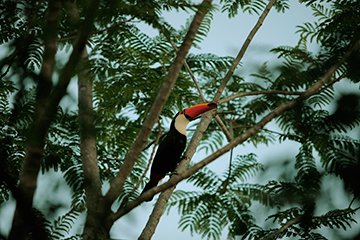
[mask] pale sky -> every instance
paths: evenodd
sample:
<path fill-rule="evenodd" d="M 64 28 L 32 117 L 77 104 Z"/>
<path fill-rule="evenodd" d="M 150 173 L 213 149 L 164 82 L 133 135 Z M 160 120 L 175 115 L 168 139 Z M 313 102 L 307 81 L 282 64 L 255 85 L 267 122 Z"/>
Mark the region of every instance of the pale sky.
<path fill-rule="evenodd" d="M 272 48 L 283 45 L 296 46 L 299 36 L 296 32 L 295 26 L 313 20 L 311 9 L 307 8 L 296 1 L 290 0 L 290 9 L 283 13 L 279 13 L 272 9 L 250 45 L 242 61 L 243 67 L 238 70 L 242 72 L 241 76 L 246 77 L 250 73 L 255 71 L 255 69 L 267 60 L 270 66 L 274 61 L 279 61 L 275 55 L 268 52 Z M 250 15 L 247 13 L 241 13 L 234 18 L 229 19 L 226 13 L 222 13 L 219 11 L 214 15 L 210 31 L 207 38 L 200 44 L 201 50 L 192 48 L 189 52 L 198 53 L 211 53 L 220 56 L 236 56 L 246 38 L 258 19 L 258 15 Z M 112 230 L 112 237 L 116 239 L 137 239 L 145 225 L 155 200 L 150 203 L 144 203 L 139 207 L 122 219 L 118 220 Z M 177 228 L 180 217 L 177 213 L 177 211 L 174 207 L 169 214 L 162 217 L 153 237 L 154 240 L 168 240 L 201 239 L 200 235 L 191 236 L 189 230 L 182 231 Z M 296 143 L 282 143 L 281 152 L 272 150 L 281 148 L 278 146 L 261 146 L 256 149 L 249 144 L 240 146 L 234 149 L 234 156 L 246 154 L 253 152 L 258 156 L 257 160 L 263 163 L 270 159 L 273 159 L 280 154 L 285 158 L 285 156 L 295 156 L 299 147 Z M 184 13 L 170 13 L 164 14 L 164 18 L 177 28 L 185 24 L 188 15 Z M 221 169 L 220 174 L 228 167 L 228 163 L 229 155 L 227 154 L 208 166 L 212 169 Z M 194 156 L 193 161 L 198 162 L 206 156 L 204 151 Z M 144 27 L 146 33 L 150 35 L 157 34 L 157 30 L 152 30 Z M 181 189 L 187 187 L 185 183 L 180 183 L 176 189 Z M 227 229 L 225 229 L 222 235 L 221 239 L 227 239 Z M 267 176 L 272 179 L 266 179 L 263 183 L 276 178 L 276 176 Z M 308 49 L 315 52 L 316 47 Z M 252 209 L 255 213 L 257 209 Z M 258 219 L 260 224 L 261 219 Z"/>
<path fill-rule="evenodd" d="M 243 65 L 239 70 L 242 76 L 246 77 L 265 61 L 269 61 L 269 65 L 273 64 L 278 61 L 275 55 L 268 52 L 272 48 L 283 45 L 293 46 L 297 44 L 299 34 L 295 34 L 296 29 L 295 25 L 301 25 L 305 22 L 310 22 L 314 21 L 311 9 L 301 5 L 296 0 L 289 0 L 290 9 L 283 13 L 279 13 L 272 9 L 268 16 L 249 47 L 242 61 Z M 245 13 L 241 13 L 236 17 L 228 20 L 227 13 L 221 13 L 219 10 L 214 16 L 209 35 L 201 44 L 201 50 L 193 49 L 189 52 L 198 53 L 210 53 L 222 56 L 236 56 L 247 36 L 256 23 L 258 16 Z M 143 204 L 116 222 L 111 232 L 112 239 L 126 239 L 130 240 L 137 239 L 145 225 L 155 200 L 151 202 Z M 299 146 L 295 143 L 285 143 L 266 146 L 261 146 L 256 149 L 250 145 L 241 145 L 234 149 L 234 156 L 241 154 L 255 153 L 259 162 L 266 163 L 280 155 L 284 156 L 293 157 L 297 152 Z M 153 240 L 174 240 L 201 239 L 200 235 L 191 236 L 188 230 L 182 232 L 178 228 L 178 222 L 180 218 L 175 208 L 172 208 L 170 215 L 163 215 L 157 228 Z M 53 177 L 44 176 L 41 178 L 49 180 L 40 189 L 37 193 L 35 199 L 35 203 L 51 197 L 46 195 L 46 189 L 52 188 L 56 179 L 61 180 L 61 176 Z M 187 13 L 168 13 L 163 16 L 167 20 L 176 28 L 185 24 L 186 20 L 189 16 Z M 229 155 L 225 155 L 208 166 L 212 169 L 221 169 L 221 172 L 227 168 Z M 13 211 L 14 204 L 8 202 L 6 210 L 3 207 L 0 215 L 1 219 Z M 267 173 L 260 179 L 252 179 L 251 181 L 264 183 L 269 180 L 276 179 L 276 176 L 271 176 Z M 206 156 L 203 151 L 192 158 L 195 162 L 199 161 Z M 157 34 L 157 31 L 142 26 L 146 33 L 152 35 Z M 58 195 L 52 196 L 54 198 L 65 196 L 66 189 L 62 189 Z M 316 46 L 312 45 L 308 47 L 310 51 L 316 51 Z M 221 239 L 227 239 L 227 231 L 225 229 Z M 180 183 L 178 189 L 187 187 L 185 183 Z M 252 208 L 252 212 L 262 211 L 261 208 Z M 64 199 L 64 203 L 69 203 L 69 199 Z M 76 89 L 76 83 L 70 87 Z M 271 129 L 275 125 L 271 125 L 266 127 Z M 0 223 L 0 227 L 4 228 L 4 223 Z M 258 219 L 258 224 L 261 224 L 262 219 Z M 78 226 L 78 230 L 84 226 Z M 294 167 L 291 163 L 289 167 Z M 343 204 L 339 201 L 339 205 Z"/>

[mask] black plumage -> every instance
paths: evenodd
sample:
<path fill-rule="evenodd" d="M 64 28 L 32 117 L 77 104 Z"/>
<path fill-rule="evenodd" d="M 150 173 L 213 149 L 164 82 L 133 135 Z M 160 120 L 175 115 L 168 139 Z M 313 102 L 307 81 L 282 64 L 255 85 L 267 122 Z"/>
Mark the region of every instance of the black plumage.
<path fill-rule="evenodd" d="M 152 165 L 150 173 L 150 179 L 141 194 L 154 187 L 158 185 L 159 181 L 164 178 L 166 174 L 174 172 L 175 169 L 180 161 L 181 157 L 186 145 L 186 127 L 190 121 L 194 120 L 198 116 L 203 113 L 210 110 L 217 108 L 217 104 L 214 102 L 207 102 L 198 104 L 189 108 L 184 109 L 175 116 L 171 123 L 170 129 L 166 136 L 161 142 L 155 155 Z M 151 198 L 146 201 L 152 201 L 152 196 Z"/>
<path fill-rule="evenodd" d="M 187 139 L 185 135 L 181 134 L 175 127 L 175 120 L 178 115 L 178 113 L 171 123 L 170 129 L 169 131 L 159 145 L 158 149 L 155 155 L 152 165 L 150 173 L 150 181 L 146 185 L 142 193 L 145 192 L 153 187 L 157 186 L 159 181 L 165 177 L 167 173 L 172 173 L 175 169 L 180 161 L 181 155 L 185 148 Z M 148 200 L 149 202 L 152 198 Z"/>

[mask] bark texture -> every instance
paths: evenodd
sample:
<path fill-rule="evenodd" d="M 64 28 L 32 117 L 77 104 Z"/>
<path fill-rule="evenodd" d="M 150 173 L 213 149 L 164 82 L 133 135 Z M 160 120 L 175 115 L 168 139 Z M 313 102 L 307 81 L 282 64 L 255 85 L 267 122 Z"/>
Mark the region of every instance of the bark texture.
<path fill-rule="evenodd" d="M 37 177 L 39 172 L 45 144 L 45 140 L 48 128 L 44 127 L 43 124 L 51 121 L 45 113 L 48 96 L 52 85 L 52 77 L 55 61 L 55 54 L 57 50 L 57 46 L 56 45 L 58 24 L 60 19 L 61 5 L 61 0 L 51 0 L 48 5 L 46 26 L 44 28 L 44 38 L 45 42 L 43 59 L 43 63 L 39 75 L 39 82 L 36 99 L 35 107 L 34 120 L 29 137 L 26 149 L 26 153 L 23 162 L 20 174 L 20 179 L 18 188 L 21 199 L 17 199 L 16 207 L 11 230 L 9 235 L 9 239 L 26 239 L 30 230 L 34 231 L 35 226 L 31 226 L 34 220 L 28 219 L 28 215 L 31 210 L 33 203 L 33 199 L 37 185 Z"/>
<path fill-rule="evenodd" d="M 87 211 L 84 229 L 83 232 L 83 239 L 108 239 L 111 224 L 105 224 L 109 213 L 104 206 L 101 205 L 101 199 L 102 197 L 100 175 L 98 165 L 96 145 L 96 136 L 94 123 L 95 119 L 93 107 L 92 80 L 90 73 L 90 69 L 86 68 L 86 63 L 89 61 L 87 49 L 85 47 L 78 64 L 78 109 L 79 123 L 80 149 L 82 164 L 84 175 L 84 186 L 85 190 Z M 80 21 L 80 14 L 75 2 L 68 0 L 63 1 L 69 22 L 74 29 L 78 28 Z"/>
<path fill-rule="evenodd" d="M 360 39 L 342 58 L 339 62 L 334 65 L 325 73 L 323 77 L 305 92 L 292 101 L 284 103 L 267 115 L 247 131 L 235 138 L 235 139 L 225 146 L 185 171 L 177 175 L 173 175 L 170 180 L 159 186 L 153 188 L 145 193 L 140 197 L 129 204 L 123 209 L 114 214 L 115 219 L 124 215 L 140 204 L 151 196 L 162 191 L 158 201 L 168 193 L 170 198 L 171 193 L 168 189 L 173 187 L 182 180 L 191 176 L 203 167 L 207 165 L 233 148 L 242 143 L 255 134 L 269 122 L 286 111 L 292 108 L 302 101 L 318 93 L 319 89 L 325 85 L 340 66 L 355 52 L 360 49 Z M 199 126 L 211 120 L 207 120 L 206 113 L 200 122 Z M 195 152 L 193 149 L 188 148 L 186 152 L 189 156 Z M 190 159 L 186 157 L 186 161 L 181 162 L 177 169 L 184 166 L 184 164 Z M 198 135 L 194 134 L 193 140 L 197 142 Z M 200 126 L 201 130 L 202 132 L 203 126 Z M 157 206 L 156 203 L 154 210 Z"/>
<path fill-rule="evenodd" d="M 100 202 L 102 195 L 100 177 L 97 158 L 96 143 L 94 120 L 92 87 L 91 78 L 89 74 L 89 69 L 86 69 L 84 65 L 88 60 L 88 54 L 86 49 L 84 49 L 83 54 L 78 66 L 80 70 L 78 77 L 78 96 L 79 118 L 80 140 L 80 147 L 81 157 L 84 175 L 84 184 L 86 197 L 87 213 L 83 234 L 83 240 L 98 239 L 108 239 L 110 227 L 105 224 L 107 214 L 106 209 L 102 206 Z"/>
<path fill-rule="evenodd" d="M 263 13 L 260 17 L 257 23 L 250 33 L 248 37 L 239 52 L 236 58 L 232 64 L 227 74 L 218 89 L 213 101 L 218 102 L 227 84 L 240 61 L 244 55 L 252 39 L 258 30 L 261 26 L 265 18 L 268 14 L 271 8 L 274 4 L 276 0 L 271 0 L 267 6 Z M 151 214 L 148 221 L 139 238 L 139 240 L 147 240 L 151 238 L 155 232 L 158 223 L 162 215 L 166 205 L 171 195 L 175 188 L 175 186 L 167 189 L 161 193 Z M 200 142 L 211 120 L 214 116 L 213 111 L 205 113 L 200 122 L 184 154 L 186 158 L 180 162 L 179 166 L 177 167 L 176 171 L 180 173 L 185 171 L 189 164 L 192 157 L 196 151 L 196 149 Z M 219 117 L 217 117 L 217 123 L 225 134 L 229 142 L 232 140 L 232 136 L 226 128 Z M 175 178 L 178 176 L 174 176 L 171 178 Z"/>
<path fill-rule="evenodd" d="M 82 51 L 89 36 L 94 17 L 99 5 L 99 0 L 89 0 L 88 5 L 85 23 L 78 35 L 72 52 L 69 60 L 66 64 L 59 78 L 59 81 L 53 92 L 47 91 L 52 82 L 52 76 L 55 59 L 57 35 L 57 28 L 61 14 L 61 0 L 51 0 L 48 6 L 47 21 L 44 34 L 45 38 L 45 46 L 44 57 L 39 80 L 39 84 L 35 106 L 34 120 L 29 137 L 25 155 L 20 175 L 20 180 L 18 188 L 22 199 L 18 199 L 11 230 L 9 235 L 9 239 L 26 239 L 30 228 L 27 223 L 33 224 L 34 220 L 27 221 L 27 213 L 32 209 L 33 198 L 37 184 L 37 179 L 41 164 L 47 132 L 53 117 L 56 113 L 60 101 L 65 94 L 66 90 L 71 78 L 75 72 L 75 67 L 79 60 Z"/>
<path fill-rule="evenodd" d="M 145 120 L 137 138 L 131 148 L 119 172 L 111 184 L 110 188 L 105 197 L 106 204 L 110 206 L 121 192 L 123 188 L 126 179 L 129 175 L 137 159 L 145 145 L 153 127 L 156 122 L 175 83 L 186 56 L 189 50 L 192 45 L 201 23 L 206 13 L 199 11 L 195 16 L 192 22 L 176 57 L 171 65 L 167 76 L 159 91 L 147 117 Z M 205 6 L 211 4 L 211 0 L 204 0 L 202 4 Z"/>

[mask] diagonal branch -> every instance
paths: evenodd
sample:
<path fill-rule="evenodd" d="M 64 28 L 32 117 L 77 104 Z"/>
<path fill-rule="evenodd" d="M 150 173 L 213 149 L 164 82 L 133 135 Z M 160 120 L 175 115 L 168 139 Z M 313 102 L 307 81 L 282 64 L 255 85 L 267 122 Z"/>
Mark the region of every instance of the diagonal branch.
<path fill-rule="evenodd" d="M 343 73 L 342 75 L 337 78 L 336 78 L 330 82 L 330 83 L 323 87 L 324 88 L 319 89 L 318 93 L 324 92 L 324 91 L 330 87 L 331 87 L 337 82 L 338 82 L 348 75 L 347 73 Z"/>
<path fill-rule="evenodd" d="M 186 61 L 185 59 L 184 64 L 184 65 L 186 69 L 191 77 L 197 89 L 202 101 L 205 102 L 206 102 L 205 98 L 199 85 L 194 75 Z M 228 141 L 232 141 L 232 137 L 229 131 L 219 116 L 215 116 L 215 120 L 218 125 L 222 131 L 225 135 Z M 169 39 L 170 42 L 176 52 L 178 51 L 177 47 L 176 46 L 172 41 L 173 40 Z"/>
<path fill-rule="evenodd" d="M 300 216 L 299 216 L 295 218 L 290 220 L 280 228 L 273 232 L 272 232 L 263 238 L 259 239 L 262 240 L 268 240 L 280 233 L 286 230 L 290 227 L 298 223 L 299 223 L 300 219 Z"/>
<path fill-rule="evenodd" d="M 192 22 L 176 57 L 170 67 L 168 75 L 164 81 L 150 110 L 137 137 L 124 161 L 124 162 L 117 175 L 111 183 L 110 188 L 105 196 L 104 202 L 110 206 L 121 192 L 123 188 L 126 179 L 129 175 L 137 159 L 145 145 L 147 140 L 154 125 L 159 116 L 162 109 L 175 83 L 186 56 L 194 40 L 204 16 L 205 16 L 205 12 L 198 11 Z M 211 3 L 211 0 L 204 0 L 202 5 L 206 6 Z"/>
<path fill-rule="evenodd" d="M 297 98 L 291 101 L 282 104 L 263 118 L 256 124 L 244 133 L 235 138 L 235 139 L 222 148 L 218 150 L 198 163 L 194 165 L 185 171 L 178 175 L 173 175 L 170 180 L 161 185 L 151 189 L 135 200 L 130 203 L 124 208 L 112 215 L 112 219 L 117 219 L 129 212 L 144 201 L 157 193 L 164 191 L 161 195 L 159 199 L 162 199 L 161 196 L 168 192 L 173 192 L 169 190 L 176 188 L 174 186 L 181 181 L 191 176 L 202 168 L 215 160 L 238 145 L 244 142 L 249 138 L 261 130 L 265 125 L 278 116 L 296 106 L 300 102 L 316 94 L 321 87 L 328 82 L 331 77 L 340 66 L 356 51 L 360 48 L 360 39 L 340 60 L 340 61 L 331 67 L 324 76 L 305 92 Z M 210 114 L 205 114 L 202 119 L 199 125 L 203 131 L 203 124 L 212 119 L 210 117 L 205 116 Z M 188 159 L 194 152 L 189 147 L 185 153 Z M 190 143 L 194 142 L 199 136 L 195 132 L 194 136 Z M 182 161 L 179 166 L 183 166 L 186 161 Z M 209 118 L 210 120 L 205 120 Z"/>
<path fill-rule="evenodd" d="M 257 32 L 260 28 L 264 20 L 268 14 L 270 10 L 274 4 L 276 0 L 271 0 L 266 7 L 262 14 L 259 18 L 253 29 L 252 29 L 244 43 L 237 56 L 234 60 L 218 89 L 217 93 L 216 93 L 214 98 L 213 101 L 218 102 L 227 84 L 244 55 L 253 38 Z M 221 129 L 225 134 L 225 137 L 226 135 L 228 141 L 232 141 L 232 137 L 219 116 L 215 116 L 215 119 Z M 220 101 L 219 104 L 221 104 Z"/>
<path fill-rule="evenodd" d="M 175 179 L 178 179 L 179 176 L 173 175 L 168 182 L 174 181 L 173 185 L 166 187 L 159 191 L 163 191 L 160 195 L 153 210 L 145 228 L 143 230 L 139 239 L 144 240 L 150 239 L 154 233 L 157 225 L 162 215 L 166 205 L 171 195 L 174 190 L 177 183 Z M 198 146 L 212 118 L 214 118 L 214 111 L 210 111 L 203 115 L 199 124 L 184 154 L 185 158 L 181 161 L 176 169 L 176 171 L 180 173 L 184 171 L 188 166 L 193 155 L 195 154 L 197 146 Z M 217 102 L 220 98 L 229 80 L 240 61 L 251 41 L 258 29 L 259 29 L 268 13 L 275 2 L 275 0 L 271 0 L 248 37 L 240 51 L 237 57 L 234 61 L 223 81 L 220 86 L 214 98 L 214 101 Z M 142 197 L 148 197 L 155 194 L 153 191 L 159 190 L 157 188 L 163 186 L 161 185 L 157 187 L 150 190 L 138 199 L 130 203 L 125 208 L 120 210 L 113 215 L 113 218 L 117 219 L 130 210 L 135 207 L 139 204 L 144 201 Z"/>
<path fill-rule="evenodd" d="M 197 89 L 199 94 L 202 101 L 202 102 L 206 102 L 205 98 L 199 85 L 194 75 L 186 61 L 185 59 L 184 64 L 184 65 L 189 74 L 193 81 Z M 170 43 L 175 51 L 178 52 L 178 50 L 176 46 L 170 38 L 169 39 Z"/>
<path fill-rule="evenodd" d="M 47 132 L 54 115 L 55 115 L 60 101 L 65 94 L 66 90 L 71 78 L 75 74 L 75 69 L 81 53 L 89 36 L 90 30 L 94 20 L 95 14 L 99 5 L 99 0 L 89 0 L 83 28 L 79 33 L 69 60 L 65 66 L 59 78 L 59 82 L 52 93 L 46 98 L 46 102 L 44 101 L 46 94 L 42 93 L 40 97 L 37 98 L 37 102 L 35 108 L 35 114 L 31 132 L 26 149 L 26 153 L 23 162 L 20 178 L 19 189 L 23 192 L 25 197 L 24 201 L 31 207 L 33 198 L 37 185 L 37 179 L 41 164 Z M 52 27 L 56 23 L 55 28 L 49 27 L 49 34 L 57 36 L 57 31 L 52 30 L 57 30 L 58 22 L 61 15 L 61 0 L 49 1 L 49 23 Z M 15 214 L 12 228 L 10 234 L 9 239 L 25 239 L 27 232 L 23 229 L 25 226 L 17 207 Z M 44 76 L 51 76 L 49 69 L 44 69 L 45 73 Z M 48 57 L 50 62 L 54 56 L 49 55 Z M 40 87 L 39 91 L 45 89 Z M 43 64 L 48 64 L 44 62 Z"/>
<path fill-rule="evenodd" d="M 299 91 L 291 91 L 273 90 L 264 90 L 260 91 L 244 92 L 242 92 L 238 93 L 233 95 L 219 100 L 219 104 L 222 104 L 228 102 L 237 98 L 248 96 L 258 95 L 265 94 L 273 94 L 292 95 L 300 95 L 304 93 L 305 92 Z"/>
<path fill-rule="evenodd" d="M 259 18 L 253 29 L 252 29 L 244 43 L 237 56 L 234 60 L 223 80 L 218 89 L 217 93 L 215 94 L 214 101 L 218 101 L 220 98 L 227 84 L 234 72 L 236 68 L 240 62 L 252 40 L 255 35 L 260 28 L 262 24 L 276 0 L 270 0 L 268 4 Z"/>

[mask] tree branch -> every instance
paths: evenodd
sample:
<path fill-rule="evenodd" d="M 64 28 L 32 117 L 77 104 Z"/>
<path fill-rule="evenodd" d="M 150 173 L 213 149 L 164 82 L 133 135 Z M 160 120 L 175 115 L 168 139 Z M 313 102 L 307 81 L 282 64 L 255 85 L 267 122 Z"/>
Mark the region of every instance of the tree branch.
<path fill-rule="evenodd" d="M 96 138 L 94 122 L 95 120 L 93 108 L 93 104 L 92 83 L 90 74 L 90 70 L 86 66 L 86 62 L 89 61 L 87 49 L 85 47 L 78 64 L 79 73 L 78 74 L 78 99 L 79 115 L 78 119 L 79 123 L 80 149 L 83 170 L 84 172 L 84 184 L 86 196 L 86 201 L 88 212 L 87 217 L 98 208 L 98 201 L 102 195 L 101 188 L 100 173 L 99 173 L 97 156 L 96 145 Z M 67 18 L 72 26 L 75 27 L 80 23 L 80 14 L 75 2 L 68 0 L 64 0 L 63 3 L 66 10 Z"/>
<path fill-rule="evenodd" d="M 323 92 L 327 89 L 332 86 L 337 82 L 338 82 L 343 79 L 343 78 L 347 76 L 347 73 L 345 73 L 340 76 L 341 77 L 336 78 L 327 85 L 320 89 L 318 92 L 319 93 Z"/>
<path fill-rule="evenodd" d="M 131 202 L 124 208 L 112 215 L 112 218 L 116 220 L 127 213 L 147 199 L 156 194 L 162 192 L 154 209 L 157 207 L 159 200 L 167 202 L 167 200 L 161 195 L 171 195 L 171 189 L 174 189 L 176 184 L 185 179 L 191 176 L 199 170 L 238 145 L 242 143 L 262 129 L 265 125 L 278 116 L 296 106 L 300 102 L 317 93 L 317 92 L 331 77 L 334 73 L 350 56 L 352 54 L 360 48 L 360 39 L 339 61 L 329 69 L 323 77 L 305 92 L 297 98 L 291 101 L 282 104 L 263 118 L 256 124 L 244 133 L 235 138 L 235 139 L 222 148 L 218 150 L 198 163 L 194 165 L 185 171 L 178 175 L 173 175 L 170 180 L 158 186 L 151 189 L 135 200 Z M 207 125 L 211 118 L 211 111 L 210 114 L 204 114 L 198 128 L 193 137 L 185 154 L 187 156 L 186 161 L 182 160 L 176 170 L 181 169 L 193 154 L 195 151 L 196 147 L 193 147 L 195 142 L 199 141 L 198 138 L 201 137 L 200 131 L 205 131 Z"/>
<path fill-rule="evenodd" d="M 204 12 L 198 11 L 192 22 L 176 57 L 170 67 L 169 72 L 149 112 L 137 137 L 124 161 L 124 163 L 120 169 L 120 171 L 111 183 L 110 188 L 105 196 L 106 203 L 110 206 L 121 192 L 123 188 L 126 179 L 129 175 L 137 159 L 146 143 L 146 142 L 155 123 L 175 83 L 186 56 L 193 42 L 205 14 Z M 211 3 L 211 0 L 204 0 L 202 4 L 204 6 Z"/>
<path fill-rule="evenodd" d="M 21 211 L 21 206 L 20 201 L 22 201 L 26 209 L 31 209 L 33 201 L 33 197 L 37 186 L 37 178 L 41 163 L 45 142 L 45 138 L 47 130 L 41 125 L 46 107 L 47 102 L 52 83 L 52 77 L 55 61 L 55 56 L 57 48 L 56 43 L 59 22 L 60 18 L 61 2 L 60 0 L 52 0 L 54 1 L 49 1 L 46 18 L 46 24 L 44 28 L 44 32 L 45 48 L 43 56 L 43 63 L 39 75 L 39 81 L 36 98 L 34 115 L 33 118 L 33 123 L 26 148 L 25 156 L 23 161 L 22 168 L 20 173 L 19 190 L 24 199 L 18 199 L 17 201 L 15 213 L 11 230 L 9 235 L 9 239 L 26 239 L 29 231 L 27 224 Z M 29 34 L 30 25 L 26 34 Z"/>
<path fill-rule="evenodd" d="M 90 72 L 85 66 L 85 64 L 88 60 L 88 53 L 85 46 L 78 61 L 79 74 L 78 72 L 78 94 L 79 98 L 78 101 L 79 112 L 80 146 L 81 157 L 84 173 L 85 189 L 87 201 L 86 200 L 88 211 L 93 211 L 97 206 L 98 199 L 102 196 L 100 177 L 98 166 L 96 147 L 95 129 L 94 124 L 95 119 L 93 111 L 92 88 Z M 74 26 L 78 25 L 80 20 L 80 15 L 75 2 L 69 1 L 63 1 L 65 6 L 69 22 Z M 75 42 L 73 45 L 74 49 L 76 48 Z"/>
<path fill-rule="evenodd" d="M 184 65 L 189 74 L 193 81 L 197 89 L 199 94 L 202 101 L 202 102 L 206 102 L 205 98 L 199 85 L 194 75 L 186 61 L 185 59 L 184 61 Z M 169 39 L 170 43 L 175 51 L 178 52 L 178 50 L 176 46 L 170 38 Z"/>
<path fill-rule="evenodd" d="M 264 90 L 260 91 L 244 92 L 238 93 L 233 95 L 219 100 L 219 104 L 222 104 L 228 102 L 237 98 L 248 96 L 258 95 L 265 94 L 273 94 L 292 95 L 300 95 L 304 93 L 305 92 L 297 91 L 291 91 L 273 90 Z"/>
<path fill-rule="evenodd" d="M 184 65 L 186 69 L 191 77 L 197 89 L 201 99 L 204 102 L 206 102 L 205 98 L 199 85 L 194 75 L 186 61 L 185 59 L 184 64 Z M 220 128 L 226 137 L 228 141 L 232 141 L 232 137 L 230 133 L 223 122 L 220 117 L 216 116 L 215 115 L 215 120 L 217 124 Z M 178 51 L 177 48 L 170 38 L 169 40 L 170 42 L 176 52 Z"/>
<path fill-rule="evenodd" d="M 39 103 L 43 103 L 45 94 L 42 92 L 38 92 L 41 96 L 37 98 L 37 102 L 35 108 L 35 114 L 31 132 L 28 142 L 20 176 L 19 190 L 23 192 L 26 199 L 24 199 L 29 205 L 31 207 L 34 194 L 37 185 L 37 177 L 40 169 L 44 148 L 47 131 L 50 125 L 52 119 L 55 115 L 60 101 L 66 92 L 67 87 L 74 72 L 81 53 L 89 36 L 89 30 L 92 26 L 97 8 L 99 4 L 99 0 L 89 0 L 84 26 L 81 29 L 74 45 L 73 51 L 59 78 L 59 83 L 49 97 L 46 97 L 45 107 Z M 60 0 L 49 1 L 48 23 L 49 25 L 49 39 L 54 39 L 53 35 L 57 36 L 57 26 L 60 18 L 61 2 Z M 22 217 L 16 209 L 12 228 L 10 234 L 9 239 L 26 239 L 27 231 L 23 228 L 27 225 L 21 221 Z M 46 69 L 43 76 L 51 76 L 49 69 Z M 54 56 L 48 55 L 48 59 L 54 58 Z M 39 86 L 39 91 L 44 89 Z M 45 83 L 45 89 L 49 85 Z M 55 29 L 50 27 L 55 25 Z M 42 64 L 48 64 L 46 61 Z"/>
<path fill-rule="evenodd" d="M 89 69 L 85 68 L 85 64 L 88 60 L 88 54 L 86 48 L 84 48 L 82 58 L 78 64 L 80 71 L 78 75 L 78 91 L 79 121 L 80 149 L 82 164 L 84 175 L 84 186 L 85 190 L 87 211 L 85 225 L 83 234 L 83 238 L 87 240 L 87 235 L 94 235 L 93 232 L 97 230 L 93 228 L 94 223 L 96 222 L 98 217 L 97 213 L 99 208 L 99 202 L 102 196 L 100 174 L 98 165 L 96 145 L 96 138 L 94 122 L 95 120 L 93 108 L 92 93 L 92 87 Z"/>
<path fill-rule="evenodd" d="M 244 43 L 237 56 L 234 60 L 230 68 L 219 87 L 217 93 L 215 94 L 214 101 L 218 101 L 220 98 L 228 82 L 233 74 L 235 70 L 245 53 L 253 38 L 257 32 L 260 28 L 264 20 L 268 14 L 270 10 L 274 4 L 276 0 L 270 0 L 268 4 L 259 18 L 253 29 L 252 29 Z"/>
<path fill-rule="evenodd" d="M 166 204 L 172 193 L 175 188 L 176 182 L 175 182 L 179 175 L 173 175 L 168 182 L 174 181 L 174 184 L 163 189 L 157 201 L 155 206 L 149 219 L 139 238 L 139 239 L 144 240 L 150 239 L 154 233 L 159 220 L 162 215 L 165 208 Z M 199 124 L 184 154 L 185 158 L 181 161 L 176 169 L 176 171 L 180 173 L 184 171 L 188 166 L 192 157 L 196 151 L 196 149 L 200 142 L 212 118 L 214 118 L 214 111 L 210 111 L 203 115 Z M 267 14 L 272 6 L 276 0 L 271 0 L 270 2 L 259 19 L 259 21 L 251 32 L 248 38 L 241 49 L 237 57 L 234 61 L 223 81 L 220 86 L 214 98 L 214 101 L 217 102 L 222 94 L 226 86 L 236 67 L 239 63 L 247 48 L 251 40 L 257 31 L 260 27 Z M 120 217 L 128 211 L 135 207 L 150 196 L 155 194 L 153 191 L 157 188 L 163 186 L 161 185 L 157 187 L 150 190 L 139 198 L 141 200 L 135 200 L 128 205 L 123 209 L 114 214 L 114 218 Z M 165 192 L 163 190 L 167 189 Z"/>
<path fill-rule="evenodd" d="M 300 221 L 300 216 L 299 216 L 295 218 L 290 220 L 279 229 L 269 234 L 260 240 L 268 240 L 280 233 L 286 230 L 290 227 L 296 224 Z"/>

